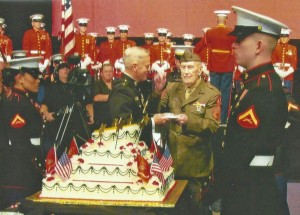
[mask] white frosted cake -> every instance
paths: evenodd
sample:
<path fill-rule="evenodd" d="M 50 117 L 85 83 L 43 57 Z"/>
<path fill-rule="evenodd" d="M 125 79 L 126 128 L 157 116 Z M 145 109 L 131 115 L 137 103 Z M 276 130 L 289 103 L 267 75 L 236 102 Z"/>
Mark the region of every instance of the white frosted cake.
<path fill-rule="evenodd" d="M 92 200 L 153 201 L 163 201 L 169 192 L 175 184 L 173 169 L 171 166 L 167 171 L 162 171 L 164 180 L 163 182 L 154 174 L 150 174 L 150 179 L 141 178 L 139 172 L 144 168 L 138 166 L 137 157 L 141 155 L 150 167 L 153 160 L 153 153 L 148 150 L 145 143 L 139 141 L 140 129 L 136 123 L 131 125 L 127 125 L 117 131 L 115 127 L 106 129 L 102 132 L 96 131 L 93 134 L 93 140 L 88 142 L 81 146 L 79 155 L 75 155 L 71 158 L 72 170 L 70 177 L 64 181 L 55 173 L 51 175 L 49 174 L 43 179 L 41 198 L 81 199 Z"/>

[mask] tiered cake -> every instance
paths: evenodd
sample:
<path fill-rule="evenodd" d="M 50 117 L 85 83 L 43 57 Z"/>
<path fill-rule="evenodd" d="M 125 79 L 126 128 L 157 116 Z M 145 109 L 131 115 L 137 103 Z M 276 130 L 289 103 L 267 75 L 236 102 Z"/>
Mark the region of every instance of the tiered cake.
<path fill-rule="evenodd" d="M 64 181 L 55 173 L 51 175 L 49 174 L 43 180 L 42 191 L 40 195 L 41 198 L 85 199 L 96 200 L 155 201 L 163 201 L 168 193 L 175 184 L 174 177 L 173 168 L 162 172 L 165 180 L 163 182 L 155 175 L 150 174 L 149 178 L 145 181 L 145 177 L 140 177 L 143 173 L 144 168 L 138 160 L 141 158 L 148 163 L 148 169 L 153 161 L 153 152 L 150 152 L 144 142 L 139 142 L 140 128 L 137 124 L 123 126 L 121 129 L 114 128 L 108 128 L 103 131 L 95 131 L 93 134 L 93 140 L 88 142 L 81 146 L 79 155 L 75 155 L 71 158 L 72 170 L 70 177 Z"/>

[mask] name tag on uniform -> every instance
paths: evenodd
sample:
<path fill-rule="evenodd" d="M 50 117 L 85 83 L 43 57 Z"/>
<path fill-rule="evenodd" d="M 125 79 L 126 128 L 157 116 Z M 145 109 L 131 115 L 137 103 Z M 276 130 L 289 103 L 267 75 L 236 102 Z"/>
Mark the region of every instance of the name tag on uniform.
<path fill-rule="evenodd" d="M 250 166 L 253 167 L 265 167 L 272 166 L 273 164 L 274 156 L 268 156 L 260 155 L 256 155 L 252 160 L 250 163 Z"/>

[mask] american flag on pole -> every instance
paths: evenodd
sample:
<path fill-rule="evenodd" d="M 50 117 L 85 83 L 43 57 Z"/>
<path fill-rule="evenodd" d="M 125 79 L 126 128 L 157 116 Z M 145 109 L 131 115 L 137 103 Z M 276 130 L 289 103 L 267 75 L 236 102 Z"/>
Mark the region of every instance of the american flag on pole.
<path fill-rule="evenodd" d="M 151 174 L 157 176 L 158 178 L 162 183 L 163 184 L 165 184 L 165 180 L 164 178 L 162 169 L 160 165 L 157 157 L 155 153 L 154 152 L 153 162 L 152 162 L 150 170 Z"/>
<path fill-rule="evenodd" d="M 171 156 L 167 143 L 165 149 L 165 150 L 161 159 L 159 162 L 160 165 L 163 171 L 168 171 L 171 166 L 172 166 L 173 162 L 172 156 Z"/>
<path fill-rule="evenodd" d="M 55 171 L 58 176 L 64 181 L 68 180 L 72 171 L 72 166 L 71 161 L 67 155 L 66 152 L 64 152 L 58 161 L 55 167 Z"/>
<path fill-rule="evenodd" d="M 61 32 L 62 50 L 61 50 L 64 57 L 68 56 L 74 53 L 75 45 L 75 36 L 73 20 L 73 16 L 71 0 L 62 0 L 62 19 Z"/>

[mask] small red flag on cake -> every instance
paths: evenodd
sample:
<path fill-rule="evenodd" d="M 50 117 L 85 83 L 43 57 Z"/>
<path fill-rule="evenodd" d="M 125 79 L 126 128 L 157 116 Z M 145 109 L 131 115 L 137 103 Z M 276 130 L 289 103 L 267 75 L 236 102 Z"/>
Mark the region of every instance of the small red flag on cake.
<path fill-rule="evenodd" d="M 73 155 L 77 155 L 79 152 L 78 146 L 76 140 L 74 136 L 71 141 L 70 146 L 68 152 L 68 156 L 70 159 Z"/>
<path fill-rule="evenodd" d="M 48 152 L 46 159 L 46 161 L 45 165 L 46 173 L 52 174 L 54 173 L 54 169 L 57 161 L 56 154 L 56 149 L 55 144 Z"/>
<path fill-rule="evenodd" d="M 137 156 L 138 175 L 143 181 L 147 183 L 149 181 L 150 177 L 150 166 L 145 158 L 143 157 L 138 153 Z"/>
<path fill-rule="evenodd" d="M 153 140 L 150 147 L 150 152 L 156 154 L 157 158 L 160 159 L 161 159 L 162 156 L 159 148 L 155 142 Z"/>

